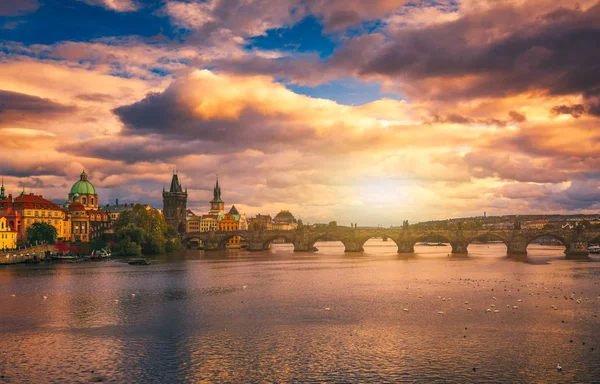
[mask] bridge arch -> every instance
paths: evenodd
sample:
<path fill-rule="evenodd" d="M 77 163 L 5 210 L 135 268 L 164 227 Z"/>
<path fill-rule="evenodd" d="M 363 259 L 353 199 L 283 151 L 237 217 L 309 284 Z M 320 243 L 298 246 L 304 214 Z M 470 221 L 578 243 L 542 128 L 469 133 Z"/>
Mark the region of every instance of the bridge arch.
<path fill-rule="evenodd" d="M 363 237 L 358 240 L 358 242 L 360 245 L 360 249 L 365 250 L 369 250 L 370 247 L 372 252 L 378 249 L 380 250 L 384 248 L 391 248 L 395 245 L 395 252 L 397 253 L 399 249 L 400 245 L 400 240 L 391 234 L 387 233 L 374 233 Z M 381 239 L 381 241 L 377 241 L 376 239 Z"/>
<path fill-rule="evenodd" d="M 526 250 L 528 255 L 535 255 L 539 252 L 544 252 L 543 249 L 538 248 L 538 249 L 534 248 L 532 249 L 531 245 L 537 240 L 544 237 L 548 238 L 552 238 L 558 240 L 564 248 L 564 252 L 561 250 L 556 250 L 556 253 L 558 253 L 562 256 L 563 253 L 566 253 L 569 248 L 569 241 L 560 235 L 555 233 L 549 232 L 545 232 L 539 233 L 531 235 L 526 238 Z M 544 256 L 549 256 L 548 254 Z"/>
<path fill-rule="evenodd" d="M 569 242 L 563 237 L 557 234 L 550 232 L 544 232 L 540 233 L 537 233 L 533 235 L 528 236 L 526 242 L 527 246 L 531 244 L 534 241 L 540 238 L 547 237 L 553 238 L 559 241 L 566 247 L 568 246 Z"/>
<path fill-rule="evenodd" d="M 247 240 L 243 233 L 233 232 L 228 233 L 223 234 L 225 235 L 220 236 L 218 249 L 222 250 L 231 249 L 241 249 L 246 243 L 247 245 Z"/>
<path fill-rule="evenodd" d="M 203 239 L 197 236 L 191 236 L 193 237 L 188 237 L 182 240 L 182 243 L 186 248 L 191 249 L 195 247 L 199 248 L 205 245 Z"/>
<path fill-rule="evenodd" d="M 446 234 L 441 232 L 435 231 L 436 232 L 424 233 L 418 233 L 414 236 L 406 239 L 406 243 L 405 247 L 415 253 L 415 247 L 421 247 L 417 244 L 422 243 L 433 243 L 452 244 L 452 239 Z M 426 253 L 431 253 L 433 250 L 433 253 L 451 253 L 451 247 L 446 248 L 445 245 L 442 250 L 436 248 L 431 250 L 429 247 L 424 247 L 420 248 L 417 252 Z"/>
<path fill-rule="evenodd" d="M 289 234 L 274 234 L 267 237 L 262 241 L 262 245 L 263 249 L 267 250 L 271 248 L 272 243 L 276 240 L 281 239 L 285 240 L 286 243 L 294 245 L 293 246 L 295 250 L 295 246 L 294 242 L 295 240 L 294 236 L 290 236 Z"/>
<path fill-rule="evenodd" d="M 451 238 L 442 233 L 436 232 L 431 232 L 433 233 L 421 234 L 416 236 L 409 240 L 410 245 L 413 247 L 419 243 L 446 243 L 450 244 L 452 242 Z"/>
<path fill-rule="evenodd" d="M 477 241 L 493 239 L 497 241 L 501 241 L 505 248 L 504 254 L 509 254 L 510 250 L 510 244 L 508 240 L 504 237 L 496 233 L 490 232 L 485 233 L 481 233 L 471 237 L 467 241 L 467 253 L 473 253 L 476 255 L 481 252 L 481 248 L 477 249 L 478 248 L 474 248 L 480 245 L 479 244 L 475 244 Z M 468 250 L 469 246 L 474 246 L 471 251 Z M 486 252 L 482 252 L 486 255 L 490 254 L 486 249 Z M 489 248 L 489 245 L 486 246 Z"/>
<path fill-rule="evenodd" d="M 328 233 L 324 233 L 313 237 L 310 240 L 310 248 L 314 250 L 316 242 L 341 242 L 344 247 L 344 252 L 362 252 L 362 244 L 355 239 L 349 236 L 340 236 L 336 234 Z"/>

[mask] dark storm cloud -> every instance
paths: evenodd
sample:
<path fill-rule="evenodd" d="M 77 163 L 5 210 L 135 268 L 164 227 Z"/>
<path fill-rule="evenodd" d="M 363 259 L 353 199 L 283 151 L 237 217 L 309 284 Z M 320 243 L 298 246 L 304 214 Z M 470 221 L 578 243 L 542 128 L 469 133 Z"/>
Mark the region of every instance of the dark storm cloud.
<path fill-rule="evenodd" d="M 0 90 L 0 123 L 7 121 L 17 121 L 26 119 L 29 117 L 40 117 L 66 113 L 74 111 L 75 107 L 66 106 L 51 100 L 12 91 Z"/>
<path fill-rule="evenodd" d="M 406 80 L 410 83 L 408 91 L 417 98 L 430 96 L 426 87 L 431 85 L 426 80 L 438 79 L 444 91 L 434 96 L 441 99 L 466 98 L 486 96 L 503 96 L 533 90 L 545 90 L 552 94 L 559 95 L 582 93 L 588 98 L 600 89 L 600 50 L 598 46 L 600 39 L 600 4 L 585 11 L 561 9 L 542 15 L 533 21 L 524 21 L 516 9 L 501 7 L 482 14 L 471 14 L 452 22 L 431 25 L 426 27 L 399 29 L 384 40 L 378 35 L 371 37 L 365 36 L 352 39 L 336 52 L 331 60 L 332 64 L 363 76 L 380 76 Z M 451 85 L 446 79 L 472 75 L 478 79 L 470 82 L 468 78 L 458 86 Z"/>

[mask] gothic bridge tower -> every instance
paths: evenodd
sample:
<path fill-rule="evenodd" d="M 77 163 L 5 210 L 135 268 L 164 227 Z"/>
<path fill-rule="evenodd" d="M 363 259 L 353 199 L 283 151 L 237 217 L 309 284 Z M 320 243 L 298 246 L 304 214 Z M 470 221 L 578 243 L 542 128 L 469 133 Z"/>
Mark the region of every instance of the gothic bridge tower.
<path fill-rule="evenodd" d="M 178 178 L 178 174 L 174 171 L 169 191 L 165 191 L 163 187 L 163 213 L 166 223 L 173 226 L 181 233 L 185 232 L 186 224 L 186 218 L 187 196 L 188 198 L 187 187 L 184 191 Z"/>
<path fill-rule="evenodd" d="M 216 184 L 213 190 L 213 198 L 210 202 L 210 209 L 209 214 L 214 215 L 223 215 L 224 213 L 224 203 L 222 199 L 221 198 L 221 191 L 218 180 L 218 176 L 217 175 Z"/>

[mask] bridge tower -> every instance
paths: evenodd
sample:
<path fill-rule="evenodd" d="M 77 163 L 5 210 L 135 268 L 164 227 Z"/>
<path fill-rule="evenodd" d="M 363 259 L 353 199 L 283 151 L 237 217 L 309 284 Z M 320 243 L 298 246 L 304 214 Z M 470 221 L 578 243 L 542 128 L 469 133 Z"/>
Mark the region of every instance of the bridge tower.
<path fill-rule="evenodd" d="M 213 198 L 210 202 L 210 209 L 209 214 L 212 215 L 216 215 L 218 216 L 224 214 L 224 203 L 222 199 L 221 198 L 221 191 L 218 180 L 218 174 L 217 176 L 216 183 L 214 188 L 213 191 Z"/>
<path fill-rule="evenodd" d="M 163 213 L 166 223 L 173 226 L 181 233 L 185 232 L 186 222 L 186 210 L 188 193 L 187 192 L 187 187 L 184 192 L 179 180 L 177 172 L 174 171 L 169 191 L 165 191 L 163 187 Z"/>

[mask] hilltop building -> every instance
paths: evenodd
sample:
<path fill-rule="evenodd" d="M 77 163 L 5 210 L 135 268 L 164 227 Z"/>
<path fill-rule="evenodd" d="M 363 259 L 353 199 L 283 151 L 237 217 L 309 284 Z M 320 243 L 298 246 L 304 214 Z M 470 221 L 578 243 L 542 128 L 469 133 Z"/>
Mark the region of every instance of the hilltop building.
<path fill-rule="evenodd" d="M 184 191 L 178 178 L 178 174 L 174 171 L 169 191 L 165 191 L 163 187 L 163 213 L 166 223 L 173 226 L 181 233 L 186 232 L 186 215 L 187 197 L 188 199 L 187 187 Z"/>

